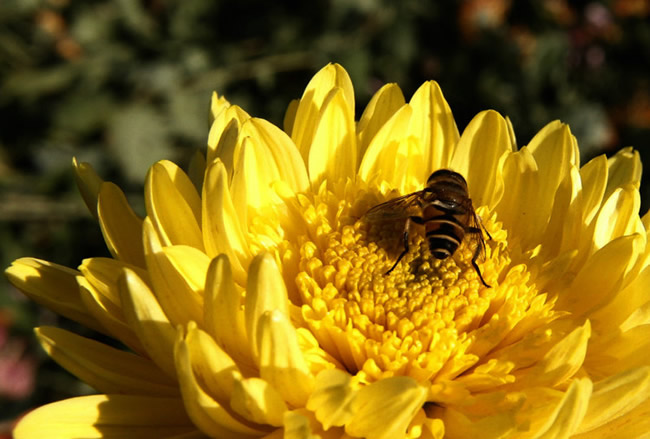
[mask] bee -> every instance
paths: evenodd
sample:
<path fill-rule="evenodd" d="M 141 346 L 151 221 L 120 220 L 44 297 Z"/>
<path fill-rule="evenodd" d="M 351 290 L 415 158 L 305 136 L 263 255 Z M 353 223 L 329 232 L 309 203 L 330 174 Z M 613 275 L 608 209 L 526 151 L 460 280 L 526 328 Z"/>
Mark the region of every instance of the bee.
<path fill-rule="evenodd" d="M 453 255 L 467 235 L 476 247 L 471 262 L 484 286 L 490 288 L 483 278 L 476 261 L 485 254 L 485 244 L 483 230 L 491 240 L 492 238 L 489 233 L 483 226 L 476 214 L 469 196 L 467 182 L 461 174 L 448 169 L 440 169 L 431 174 L 424 189 L 388 201 L 371 208 L 364 216 L 370 221 L 405 221 L 403 236 L 403 250 L 393 265 L 385 274 L 391 273 L 409 250 L 409 234 L 412 224 L 423 225 L 430 251 L 435 258 L 443 260 Z"/>

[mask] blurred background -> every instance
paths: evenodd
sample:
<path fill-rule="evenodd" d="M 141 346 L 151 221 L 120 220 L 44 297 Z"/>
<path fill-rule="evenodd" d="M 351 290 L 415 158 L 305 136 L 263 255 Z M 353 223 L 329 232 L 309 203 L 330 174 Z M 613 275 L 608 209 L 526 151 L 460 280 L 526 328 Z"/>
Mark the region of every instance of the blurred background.
<path fill-rule="evenodd" d="M 253 115 L 280 124 L 289 101 L 300 96 L 311 76 L 328 62 L 340 62 L 354 80 L 358 117 L 373 93 L 386 82 L 398 82 L 407 98 L 428 78 L 438 81 L 462 131 L 473 115 L 490 107 L 511 118 L 520 147 L 548 122 L 558 118 L 569 124 L 580 145 L 583 162 L 597 155 L 614 153 L 621 147 L 633 145 L 650 164 L 650 0 L 516 2 L 505 0 L 434 1 L 332 0 L 270 2 L 254 1 L 85 0 L 3 0 L 0 4 L 0 261 L 3 268 L 20 256 L 33 256 L 76 268 L 85 257 L 108 256 L 98 226 L 87 213 L 74 183 L 71 158 L 91 162 L 102 178 L 116 182 L 126 191 L 133 206 L 142 207 L 142 187 L 146 170 L 155 161 L 166 157 L 184 165 L 195 150 L 204 148 L 207 139 L 209 102 L 213 89 Z M 2 278 L 0 282 L 0 437 L 7 437 L 13 419 L 33 406 L 92 391 L 46 358 L 32 335 L 33 326 L 56 325 L 84 334 L 89 332 L 29 302 Z M 649 209 L 650 189 L 642 186 L 642 213 Z"/>

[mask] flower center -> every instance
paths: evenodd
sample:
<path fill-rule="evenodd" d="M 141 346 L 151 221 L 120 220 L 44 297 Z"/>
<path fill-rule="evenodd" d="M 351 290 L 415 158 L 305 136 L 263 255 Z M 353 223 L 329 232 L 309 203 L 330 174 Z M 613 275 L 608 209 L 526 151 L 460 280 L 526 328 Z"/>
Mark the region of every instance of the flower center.
<path fill-rule="evenodd" d="M 344 203 L 333 206 L 315 201 L 313 205 L 302 205 L 308 231 L 299 250 L 300 260 L 296 280 L 305 322 L 324 349 L 361 381 L 370 382 L 395 375 L 407 375 L 419 381 L 453 379 L 479 363 L 482 355 L 487 353 L 484 336 L 476 343 L 480 332 L 504 317 L 512 318 L 512 325 L 500 326 L 499 333 L 490 335 L 494 347 L 505 338 L 518 321 L 525 319 L 538 292 L 525 284 L 529 278 L 523 266 L 510 270 L 505 231 L 490 218 L 483 222 L 493 239 L 486 241 L 486 257 L 477 261 L 482 275 L 491 288 L 484 285 L 472 263 L 477 243 L 466 235 L 456 252 L 444 259 L 437 259 L 424 236 L 424 228 L 420 226 L 409 228 L 409 250 L 390 273 L 385 274 L 394 264 L 403 247 L 404 220 L 373 224 L 360 215 L 352 215 Z M 549 319 L 537 319 L 535 326 L 546 323 Z M 507 294 L 508 304 L 507 311 L 503 305 Z"/>

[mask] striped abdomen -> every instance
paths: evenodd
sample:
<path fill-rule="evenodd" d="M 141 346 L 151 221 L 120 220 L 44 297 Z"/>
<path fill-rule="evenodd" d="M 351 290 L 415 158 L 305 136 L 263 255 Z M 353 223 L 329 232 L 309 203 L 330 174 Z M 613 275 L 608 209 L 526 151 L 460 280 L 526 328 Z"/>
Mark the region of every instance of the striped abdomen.
<path fill-rule="evenodd" d="M 438 259 L 445 259 L 453 254 L 460 245 L 464 237 L 466 230 L 465 225 L 468 220 L 468 212 L 460 212 L 451 205 L 441 200 L 437 200 L 432 203 L 427 205 L 423 209 L 423 214 L 426 236 L 428 240 L 429 248 L 434 257 Z"/>

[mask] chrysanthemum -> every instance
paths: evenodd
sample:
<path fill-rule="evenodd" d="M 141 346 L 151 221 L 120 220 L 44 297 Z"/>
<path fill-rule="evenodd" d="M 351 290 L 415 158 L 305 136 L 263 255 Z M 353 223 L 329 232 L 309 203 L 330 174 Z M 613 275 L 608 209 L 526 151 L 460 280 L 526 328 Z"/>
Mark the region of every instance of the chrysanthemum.
<path fill-rule="evenodd" d="M 167 160 L 151 166 L 145 186 L 146 218 L 135 215 L 118 186 L 101 180 L 87 164 L 74 164 L 84 199 L 97 219 L 113 258 L 87 258 L 77 270 L 34 259 L 19 259 L 6 271 L 11 281 L 33 299 L 74 320 L 123 342 L 126 349 L 120 350 L 51 326 L 36 329 L 45 351 L 66 368 L 100 393 L 58 402 L 31 411 L 16 428 L 16 438 L 317 438 L 627 438 L 647 436 L 650 426 L 650 247 L 647 243 L 649 216 L 639 218 L 640 157 L 628 148 L 609 159 L 601 156 L 580 167 L 577 143 L 566 124 L 552 122 L 518 150 L 509 122 L 493 110 L 477 114 L 460 137 L 450 110 L 436 82 L 423 83 L 407 104 L 398 86 L 388 84 L 376 93 L 357 123 L 354 118 L 354 92 L 343 67 L 329 64 L 312 79 L 300 100 L 289 105 L 282 130 L 214 95 L 207 154 L 196 158 L 186 173 Z M 434 259 L 421 226 L 410 229 L 410 250 L 390 274 L 385 275 L 402 249 L 403 221 L 372 223 L 363 213 L 381 202 L 422 189 L 431 173 L 445 167 L 466 177 L 473 205 L 491 239 L 484 234 L 486 253 L 477 261 L 486 287 L 471 263 L 477 242 L 466 238 L 451 258 Z"/>

